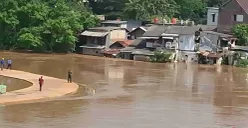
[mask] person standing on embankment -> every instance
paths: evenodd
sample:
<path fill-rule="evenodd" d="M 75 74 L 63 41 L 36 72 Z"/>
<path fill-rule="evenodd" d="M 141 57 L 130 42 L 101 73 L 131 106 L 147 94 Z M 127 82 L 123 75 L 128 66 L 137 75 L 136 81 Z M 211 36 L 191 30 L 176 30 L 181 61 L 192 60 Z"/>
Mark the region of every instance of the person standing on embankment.
<path fill-rule="evenodd" d="M 5 63 L 4 58 L 2 58 L 2 60 L 0 62 L 1 66 L 1 70 L 3 70 Z"/>
<path fill-rule="evenodd" d="M 12 61 L 13 60 L 9 59 L 7 61 L 7 69 L 10 69 L 11 71 L 12 67 Z"/>
<path fill-rule="evenodd" d="M 44 80 L 42 75 L 39 79 L 39 88 L 40 86 L 39 91 L 42 91 L 42 87 L 44 83 Z"/>
<path fill-rule="evenodd" d="M 72 83 L 72 71 L 70 69 L 68 72 L 68 83 Z"/>

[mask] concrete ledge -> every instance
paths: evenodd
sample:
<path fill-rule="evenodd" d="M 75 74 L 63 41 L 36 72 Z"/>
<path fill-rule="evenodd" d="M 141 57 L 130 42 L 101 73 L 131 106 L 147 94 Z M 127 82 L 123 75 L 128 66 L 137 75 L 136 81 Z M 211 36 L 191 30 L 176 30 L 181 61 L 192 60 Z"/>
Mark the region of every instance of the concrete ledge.
<path fill-rule="evenodd" d="M 10 92 L 8 92 L 5 94 L 0 95 L 0 104 L 16 104 L 26 102 L 33 102 L 38 100 L 42 100 L 59 97 L 68 94 L 76 92 L 79 87 L 80 86 L 75 83 L 69 83 L 65 80 L 60 79 L 52 77 L 26 72 L 13 70 L 3 70 L 5 71 L 0 71 L 0 75 L 19 79 L 24 80 L 29 82 L 33 85 L 32 86 L 22 89 Z M 39 89 L 38 80 L 40 76 L 43 76 L 44 82 L 43 89 L 40 93 Z"/>

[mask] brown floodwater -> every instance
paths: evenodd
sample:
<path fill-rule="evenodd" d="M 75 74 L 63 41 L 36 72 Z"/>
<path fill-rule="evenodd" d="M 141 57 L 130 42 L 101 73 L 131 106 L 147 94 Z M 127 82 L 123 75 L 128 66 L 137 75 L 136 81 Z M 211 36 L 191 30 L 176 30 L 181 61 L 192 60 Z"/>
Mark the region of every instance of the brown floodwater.
<path fill-rule="evenodd" d="M 232 128 L 234 125 L 237 128 L 248 128 L 248 70 L 244 69 L 227 66 L 197 65 L 188 63 L 187 67 L 183 64 L 176 64 L 175 67 L 171 64 L 158 64 L 129 61 L 125 61 L 102 58 L 72 54 L 68 55 L 31 54 L 15 53 L 1 53 L 2 57 L 13 59 L 13 68 L 15 69 L 66 79 L 68 69 L 73 70 L 73 80 L 78 83 L 87 85 L 97 90 L 95 95 L 90 94 L 86 95 L 84 87 L 80 87 L 76 94 L 62 97 L 54 100 L 45 102 L 4 106 L 0 106 L 0 122 L 1 128 L 84 128 L 186 128 Z"/>
<path fill-rule="evenodd" d="M 1 85 L 5 85 L 7 86 L 7 90 L 6 91 L 8 92 L 17 90 L 29 87 L 33 84 L 27 81 L 14 78 L 2 76 L 0 76 L 0 83 Z M 1 99 L 1 94 L 0 97 Z"/>

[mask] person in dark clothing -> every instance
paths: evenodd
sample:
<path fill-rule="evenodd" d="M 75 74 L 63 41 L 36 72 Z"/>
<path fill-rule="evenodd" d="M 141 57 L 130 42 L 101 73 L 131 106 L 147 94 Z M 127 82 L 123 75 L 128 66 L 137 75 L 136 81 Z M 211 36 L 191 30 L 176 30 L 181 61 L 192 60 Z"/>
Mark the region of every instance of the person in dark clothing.
<path fill-rule="evenodd" d="M 3 70 L 5 63 L 4 58 L 2 58 L 2 60 L 0 62 L 1 66 L 1 70 Z"/>
<path fill-rule="evenodd" d="M 188 59 L 188 55 L 185 55 L 185 67 L 187 70 Z"/>
<path fill-rule="evenodd" d="M 39 91 L 42 91 L 42 87 L 44 83 L 44 80 L 42 75 L 39 79 L 39 88 L 40 86 Z"/>
<path fill-rule="evenodd" d="M 68 83 L 72 83 L 72 71 L 70 69 L 68 72 Z"/>
<path fill-rule="evenodd" d="M 10 59 L 8 59 L 7 64 L 7 69 L 12 69 L 12 60 Z"/>

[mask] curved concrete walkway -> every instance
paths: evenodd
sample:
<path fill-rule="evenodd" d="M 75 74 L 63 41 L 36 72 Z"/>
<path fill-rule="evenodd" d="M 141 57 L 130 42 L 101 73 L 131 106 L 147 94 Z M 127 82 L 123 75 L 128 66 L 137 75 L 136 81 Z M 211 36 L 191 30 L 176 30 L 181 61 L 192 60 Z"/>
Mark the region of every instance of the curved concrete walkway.
<path fill-rule="evenodd" d="M 46 99 L 59 97 L 64 95 L 76 92 L 79 86 L 75 83 L 69 83 L 65 80 L 60 79 L 46 76 L 43 76 L 44 81 L 43 90 L 40 92 L 39 90 L 38 79 L 41 75 L 31 73 L 27 72 L 12 70 L 3 70 L 5 71 L 0 71 L 0 75 L 5 76 L 16 78 L 28 81 L 29 82 L 34 85 L 27 88 L 22 89 L 10 92 L 8 92 L 5 94 L 1 94 L 0 97 L 0 104 L 13 104 L 27 102 L 41 100 L 46 100 Z"/>

